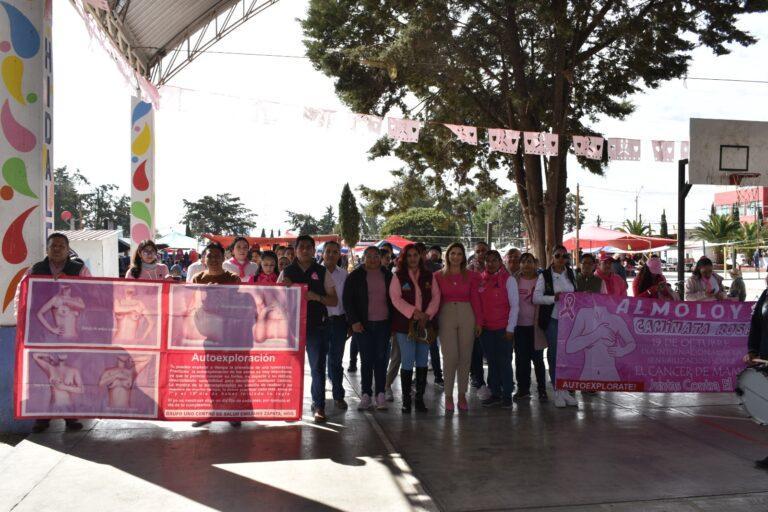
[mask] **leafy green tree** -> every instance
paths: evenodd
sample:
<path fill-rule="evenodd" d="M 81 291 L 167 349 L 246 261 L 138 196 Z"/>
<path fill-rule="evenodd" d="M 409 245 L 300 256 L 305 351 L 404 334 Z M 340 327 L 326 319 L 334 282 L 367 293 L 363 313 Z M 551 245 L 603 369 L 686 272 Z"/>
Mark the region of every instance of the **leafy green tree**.
<path fill-rule="evenodd" d="M 389 216 L 382 226 L 382 235 L 386 236 L 394 234 L 413 238 L 426 243 L 438 243 L 445 244 L 446 241 L 455 239 L 459 234 L 455 220 L 446 214 L 434 208 L 411 208 L 406 211 Z"/>
<path fill-rule="evenodd" d="M 664 209 L 661 216 L 660 227 L 660 231 L 659 236 L 663 238 L 669 238 L 668 228 L 666 214 Z"/>
<path fill-rule="evenodd" d="M 569 233 L 575 230 L 577 225 L 576 210 L 577 199 L 575 194 L 569 192 L 566 197 L 566 205 L 564 213 L 564 227 L 565 233 Z M 583 198 L 579 197 L 578 202 L 579 208 L 578 225 L 580 230 L 586 218 L 586 214 L 587 210 L 584 206 Z"/>
<path fill-rule="evenodd" d="M 330 234 L 334 233 L 336 226 L 336 218 L 332 206 L 328 206 L 323 216 L 319 219 L 318 224 L 319 234 Z"/>
<path fill-rule="evenodd" d="M 341 235 L 348 247 L 352 248 L 360 241 L 361 216 L 357 206 L 356 199 L 352 193 L 348 183 L 346 183 L 342 191 L 338 209 L 339 213 L 339 231 Z"/>
<path fill-rule="evenodd" d="M 601 0 L 560 0 L 548 2 L 533 0 L 485 0 L 477 2 L 462 0 L 416 1 L 311 0 L 303 25 L 307 54 L 317 69 L 334 78 L 337 96 L 354 111 L 382 115 L 399 110 L 406 117 L 537 132 L 548 131 L 562 135 L 594 133 L 587 123 L 602 116 L 623 119 L 635 109 L 629 97 L 645 88 L 657 88 L 663 81 L 686 76 L 693 49 L 704 45 L 719 55 L 729 53 L 729 44 L 752 45 L 756 39 L 734 25 L 741 14 L 766 11 L 765 2 L 738 0 Z M 482 196 L 490 197 L 486 190 L 499 190 L 491 171 L 502 168 L 515 182 L 534 251 L 542 258 L 562 239 L 566 201 L 568 136 L 559 137 L 559 156 L 546 158 L 533 155 L 507 155 L 489 151 L 487 145 L 475 146 L 459 143 L 449 130 L 438 124 L 425 125 L 417 144 L 397 143 L 383 137 L 369 150 L 372 158 L 394 155 L 405 161 L 409 170 L 421 174 L 433 171 L 436 188 L 475 186 Z M 601 174 L 605 162 L 579 158 L 580 165 Z"/>
<path fill-rule="evenodd" d="M 637 220 L 627 219 L 626 218 L 622 225 L 618 230 L 627 233 L 640 236 L 650 236 L 650 226 L 644 222 L 641 214 Z"/>
<path fill-rule="evenodd" d="M 289 211 L 285 211 L 288 216 L 288 224 L 301 235 L 312 235 L 320 233 L 319 221 L 311 215 Z"/>
<path fill-rule="evenodd" d="M 118 194 L 118 187 L 113 184 L 104 184 L 95 187 L 85 195 L 85 199 L 88 205 L 88 211 L 86 215 L 86 226 L 93 229 L 107 229 L 110 225 L 114 228 L 121 226 L 124 235 L 128 233 L 130 226 L 130 200 L 128 196 L 124 194 Z"/>
<path fill-rule="evenodd" d="M 713 213 L 708 219 L 701 221 L 700 225 L 693 230 L 694 237 L 712 243 L 721 243 L 733 241 L 738 239 L 741 232 L 741 224 L 730 215 L 724 215 Z M 717 263 L 722 263 L 723 259 L 723 246 L 715 247 L 715 252 Z"/>
<path fill-rule="evenodd" d="M 270 231 L 270 238 L 274 238 L 274 231 L 272 228 Z"/>
<path fill-rule="evenodd" d="M 768 234 L 766 227 L 759 222 L 755 222 L 751 223 L 747 223 L 741 224 L 740 231 L 737 238 L 741 241 L 751 243 L 760 242 L 764 240 Z"/>
<path fill-rule="evenodd" d="M 225 235 L 247 235 L 250 230 L 256 227 L 255 219 L 256 215 L 242 203 L 239 197 L 227 193 L 214 196 L 206 195 L 196 201 L 183 200 L 185 213 L 181 220 L 181 223 L 189 224 L 191 231 L 198 237 L 205 233 Z"/>
<path fill-rule="evenodd" d="M 73 172 L 68 170 L 67 165 L 54 169 L 54 205 L 55 229 L 60 230 L 69 229 L 70 224 L 61 219 L 61 213 L 68 210 L 73 216 L 75 220 L 75 227 L 81 228 L 85 227 L 86 219 L 88 215 L 88 207 L 86 193 L 82 190 L 90 186 L 90 182 L 81 173 L 78 169 Z"/>
<path fill-rule="evenodd" d="M 522 210 L 518 196 L 514 193 L 499 198 L 482 201 L 478 206 L 473 218 L 475 233 L 485 233 L 487 222 L 492 223 L 494 240 L 498 242 L 500 247 L 510 243 L 520 245 L 525 232 L 523 223 Z"/>

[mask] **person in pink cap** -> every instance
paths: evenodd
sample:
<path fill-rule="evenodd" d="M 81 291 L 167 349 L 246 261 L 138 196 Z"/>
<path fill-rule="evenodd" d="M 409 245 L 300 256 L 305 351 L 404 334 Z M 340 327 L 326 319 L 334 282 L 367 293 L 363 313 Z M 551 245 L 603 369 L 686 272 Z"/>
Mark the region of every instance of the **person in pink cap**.
<path fill-rule="evenodd" d="M 633 281 L 633 296 L 638 297 L 655 298 L 669 300 L 678 300 L 677 295 L 666 280 L 662 273 L 662 264 L 660 259 L 656 256 L 652 256 L 641 269 Z"/>
<path fill-rule="evenodd" d="M 608 295 L 619 297 L 627 296 L 627 284 L 621 277 L 613 272 L 613 258 L 608 255 L 601 255 L 599 268 L 595 271 L 595 275 L 603 281 L 604 285 L 604 293 Z"/>

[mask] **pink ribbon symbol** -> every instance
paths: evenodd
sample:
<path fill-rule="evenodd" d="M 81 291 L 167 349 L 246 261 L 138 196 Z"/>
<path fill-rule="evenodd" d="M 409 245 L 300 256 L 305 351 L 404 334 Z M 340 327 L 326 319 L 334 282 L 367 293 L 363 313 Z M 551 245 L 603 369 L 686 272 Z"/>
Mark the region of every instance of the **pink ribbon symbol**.
<path fill-rule="evenodd" d="M 574 294 L 570 294 L 565 295 L 563 302 L 563 307 L 560 316 L 564 316 L 567 315 L 572 321 L 575 317 L 575 298 Z"/>

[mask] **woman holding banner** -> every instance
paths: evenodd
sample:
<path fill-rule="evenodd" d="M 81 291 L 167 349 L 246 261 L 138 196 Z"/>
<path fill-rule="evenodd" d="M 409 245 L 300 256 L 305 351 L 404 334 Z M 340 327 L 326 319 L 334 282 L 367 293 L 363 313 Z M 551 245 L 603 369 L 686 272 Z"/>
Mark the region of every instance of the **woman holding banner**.
<path fill-rule="evenodd" d="M 402 412 L 407 414 L 411 413 L 411 390 L 415 365 L 416 379 L 415 407 L 417 412 L 428 412 L 423 400 L 427 380 L 429 343 L 414 338 L 413 334 L 425 330 L 438 312 L 440 297 L 440 289 L 434 276 L 426 267 L 419 251 L 414 244 L 408 244 L 403 250 L 398 262 L 389 287 L 389 293 L 393 306 L 392 329 L 400 349 L 401 359 L 401 372 Z"/>
<path fill-rule="evenodd" d="M 144 240 L 138 245 L 133 257 L 132 264 L 125 276 L 130 279 L 153 280 L 159 280 L 166 279 L 169 275 L 169 271 L 167 266 L 158 260 L 158 252 L 156 244 L 151 240 Z"/>
<path fill-rule="evenodd" d="M 555 398 L 554 399 L 555 406 L 561 408 L 567 405 L 578 406 L 577 400 L 566 391 L 556 389 L 556 376 L 557 344 L 559 309 L 558 301 L 563 293 L 575 292 L 575 277 L 573 271 L 568 265 L 569 253 L 561 244 L 554 248 L 552 264 L 539 275 L 534 291 L 533 300 L 534 304 L 540 305 L 540 313 L 537 324 L 545 331 L 548 345 L 547 355 L 550 377 L 553 385 Z"/>
<path fill-rule="evenodd" d="M 257 273 L 258 265 L 249 259 L 250 246 L 248 240 L 241 236 L 235 238 L 229 247 L 232 257 L 222 264 L 224 269 L 237 275 L 240 277 L 241 282 L 247 283 L 253 281 L 253 276 Z"/>

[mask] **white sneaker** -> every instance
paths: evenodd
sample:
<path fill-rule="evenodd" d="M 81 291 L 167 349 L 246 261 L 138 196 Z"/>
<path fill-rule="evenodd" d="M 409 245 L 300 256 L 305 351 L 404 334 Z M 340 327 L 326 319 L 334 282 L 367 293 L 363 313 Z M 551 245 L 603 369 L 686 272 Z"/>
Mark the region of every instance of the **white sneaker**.
<path fill-rule="evenodd" d="M 486 400 L 491 397 L 491 392 L 487 385 L 483 385 L 478 389 L 477 394 L 478 398 L 482 401 L 482 400 Z"/>
<path fill-rule="evenodd" d="M 578 407 L 578 402 L 577 400 L 570 392 L 563 390 L 563 397 L 565 401 L 568 406 L 574 406 Z"/>
<path fill-rule="evenodd" d="M 394 400 L 394 396 L 392 391 L 391 388 L 385 390 L 385 400 L 389 402 L 393 402 Z"/>
<path fill-rule="evenodd" d="M 372 401 L 370 396 L 367 394 L 363 394 L 359 403 L 358 408 L 359 411 L 364 411 L 370 409 L 372 405 Z"/>
<path fill-rule="evenodd" d="M 561 408 L 565 408 L 567 404 L 564 395 L 568 393 L 562 390 L 555 390 L 554 395 L 554 403 L 555 407 Z"/>

